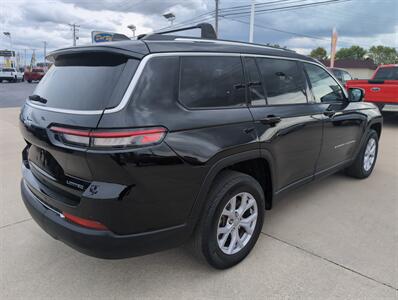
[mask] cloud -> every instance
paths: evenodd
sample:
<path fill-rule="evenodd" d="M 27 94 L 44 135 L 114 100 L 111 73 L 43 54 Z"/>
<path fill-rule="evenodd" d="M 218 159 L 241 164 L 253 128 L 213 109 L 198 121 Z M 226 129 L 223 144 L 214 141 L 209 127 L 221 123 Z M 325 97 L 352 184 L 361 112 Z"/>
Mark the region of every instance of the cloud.
<path fill-rule="evenodd" d="M 81 7 L 90 10 L 98 11 L 105 10 L 125 12 L 131 12 L 138 13 L 146 15 L 160 15 L 168 11 L 173 11 L 176 7 L 180 7 L 185 8 L 189 10 L 197 10 L 206 9 L 206 3 L 201 0 L 140 0 L 115 0 L 93 1 L 60 0 L 66 3 L 70 3 L 77 7 Z"/>
<path fill-rule="evenodd" d="M 43 41 L 47 41 L 48 51 L 72 45 L 72 34 L 69 23 L 79 24 L 79 45 L 90 42 L 90 34 L 92 30 L 100 30 L 113 31 L 131 35 L 127 25 L 134 24 L 137 28 L 137 34 L 149 32 L 169 25 L 162 14 L 171 10 L 176 16 L 175 24 L 185 21 L 188 24 L 205 19 L 213 23 L 213 18 L 210 14 L 214 9 L 214 0 L 70 0 L 43 0 L 39 1 L 23 0 L 0 0 L 0 31 L 10 31 L 15 49 L 36 49 L 42 53 Z M 398 47 L 398 0 L 353 0 L 335 4 L 309 7 L 302 9 L 257 13 L 255 17 L 255 42 L 277 44 L 295 49 L 301 53 L 309 53 L 311 49 L 320 46 L 329 49 L 331 29 L 335 26 L 339 34 L 338 47 L 348 47 L 355 43 L 365 48 L 379 44 Z M 249 25 L 220 17 L 220 37 L 224 39 L 248 41 Z M 223 9 L 239 5 L 250 5 L 250 0 L 235 1 L 231 0 L 221 0 L 221 15 L 226 15 Z M 262 4 L 261 9 L 288 6 L 297 1 L 289 0 L 284 2 L 271 4 L 259 0 L 257 3 Z M 0 41 L 0 49 L 9 48 L 9 39 L 1 34 Z M 245 22 L 249 22 L 248 14 L 244 16 L 225 16 Z M 304 0 L 299 3 L 318 2 L 322 0 Z M 204 15 L 200 18 L 194 19 L 199 15 Z"/>

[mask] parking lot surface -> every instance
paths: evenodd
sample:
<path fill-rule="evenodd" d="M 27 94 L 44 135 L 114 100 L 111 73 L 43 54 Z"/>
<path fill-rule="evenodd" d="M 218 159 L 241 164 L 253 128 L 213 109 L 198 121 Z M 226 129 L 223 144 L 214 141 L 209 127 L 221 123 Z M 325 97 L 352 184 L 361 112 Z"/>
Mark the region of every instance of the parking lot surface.
<path fill-rule="evenodd" d="M 81 299 L 162 298 L 185 299 L 222 299 L 227 298 L 252 299 L 279 298 L 328 299 L 332 298 L 353 299 L 398 299 L 398 114 L 386 114 L 377 164 L 371 177 L 365 180 L 353 179 L 339 173 L 296 190 L 276 202 L 274 208 L 266 213 L 266 220 L 258 243 L 247 259 L 234 268 L 223 271 L 214 270 L 196 260 L 185 247 L 170 250 L 146 256 L 120 260 L 102 260 L 86 256 L 53 239 L 41 230 L 30 217 L 22 202 L 19 192 L 21 150 L 25 144 L 18 131 L 18 108 L 0 108 L 0 299 Z M 14 99 L 10 106 L 20 105 L 16 96 L 10 92 Z M 4 98 L 2 83 L 0 101 Z"/>
<path fill-rule="evenodd" d="M 0 83 L 0 108 L 21 106 L 29 95 L 31 95 L 38 83 L 17 82 L 19 83 L 8 82 L 4 81 L 3 83 Z"/>

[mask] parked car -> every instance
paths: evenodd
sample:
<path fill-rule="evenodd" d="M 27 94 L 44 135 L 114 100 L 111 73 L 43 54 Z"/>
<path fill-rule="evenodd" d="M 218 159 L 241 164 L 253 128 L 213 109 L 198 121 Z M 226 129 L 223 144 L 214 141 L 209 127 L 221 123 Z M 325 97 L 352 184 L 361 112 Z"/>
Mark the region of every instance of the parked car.
<path fill-rule="evenodd" d="M 350 73 L 344 69 L 340 68 L 336 68 L 332 67 L 334 68 L 328 68 L 328 70 L 332 72 L 335 77 L 344 85 L 345 85 L 348 80 L 352 80 L 353 79 Z"/>
<path fill-rule="evenodd" d="M 25 80 L 29 82 L 30 83 L 33 81 L 39 81 L 44 77 L 45 73 L 44 69 L 42 68 L 32 68 L 31 70 L 27 69 L 25 71 L 25 75 L 24 73 Z"/>
<path fill-rule="evenodd" d="M 262 229 L 265 213 L 281 195 L 301 185 L 341 170 L 356 178 L 366 178 L 373 172 L 378 152 L 378 142 L 382 129 L 382 116 L 374 104 L 362 102 L 362 89 L 346 90 L 326 68 L 315 60 L 291 51 L 259 45 L 217 40 L 211 26 L 201 23 L 202 38 L 188 38 L 157 34 L 140 36 L 138 40 L 63 49 L 52 52 L 50 56 L 55 63 L 23 106 L 20 116 L 20 128 L 27 145 L 23 151 L 21 192 L 24 203 L 35 221 L 49 234 L 83 253 L 102 258 L 121 258 L 145 254 L 191 242 L 196 252 L 215 268 L 224 269 L 237 264 L 247 256 L 254 246 Z"/>
<path fill-rule="evenodd" d="M 365 101 L 370 102 L 375 104 L 382 110 L 386 104 L 389 105 L 398 105 L 398 64 L 391 64 L 387 65 L 380 65 L 375 71 L 371 79 L 369 80 L 351 80 L 347 82 L 347 88 L 359 88 L 364 90 L 365 96 Z"/>
<path fill-rule="evenodd" d="M 23 73 L 18 70 L 15 68 L 0 68 L 0 81 L 1 83 L 4 79 L 5 80 L 9 82 L 15 82 L 22 81 L 24 80 Z"/>

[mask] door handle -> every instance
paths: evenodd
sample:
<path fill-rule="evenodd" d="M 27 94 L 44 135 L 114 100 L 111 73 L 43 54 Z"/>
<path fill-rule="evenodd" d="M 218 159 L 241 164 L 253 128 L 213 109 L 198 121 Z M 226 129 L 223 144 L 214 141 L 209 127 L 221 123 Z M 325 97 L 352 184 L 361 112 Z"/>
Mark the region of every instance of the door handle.
<path fill-rule="evenodd" d="M 281 118 L 280 117 L 276 117 L 276 116 L 271 115 L 261 120 L 261 123 L 273 126 L 281 121 Z"/>
<path fill-rule="evenodd" d="M 324 115 L 330 118 L 334 116 L 336 113 L 336 111 L 332 110 L 327 110 L 323 112 Z"/>

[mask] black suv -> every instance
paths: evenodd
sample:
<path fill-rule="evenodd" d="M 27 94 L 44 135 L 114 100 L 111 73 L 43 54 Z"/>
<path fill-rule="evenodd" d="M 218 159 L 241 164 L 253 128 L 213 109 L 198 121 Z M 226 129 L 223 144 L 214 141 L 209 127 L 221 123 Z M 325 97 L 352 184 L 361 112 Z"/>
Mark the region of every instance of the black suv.
<path fill-rule="evenodd" d="M 369 176 L 375 165 L 382 126 L 382 115 L 373 104 L 361 102 L 363 91 L 356 88 L 347 92 L 322 64 L 292 51 L 258 45 L 202 38 L 187 38 L 161 34 L 141 36 L 137 41 L 124 41 L 58 50 L 50 54 L 54 64 L 25 103 L 20 114 L 20 127 L 27 145 L 23 152 L 21 192 L 24 203 L 35 220 L 47 233 L 84 253 L 101 258 L 120 258 L 140 255 L 173 247 L 191 241 L 197 252 L 216 268 L 227 268 L 241 261 L 255 245 L 263 225 L 264 213 L 281 194 L 308 182 L 343 169 L 353 176 L 361 179 Z"/>

